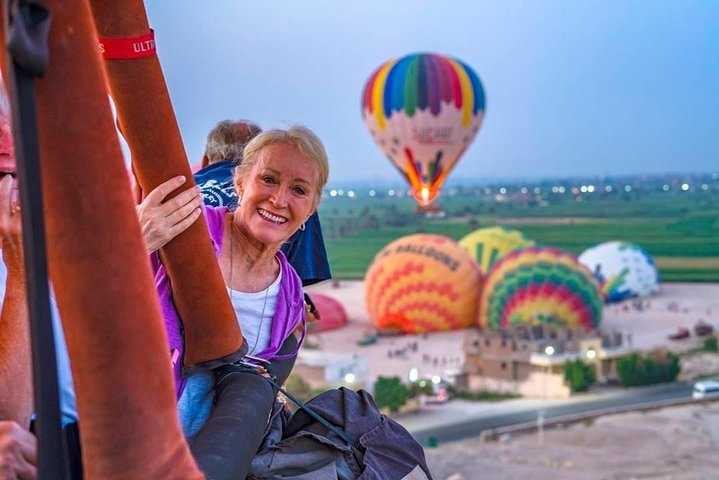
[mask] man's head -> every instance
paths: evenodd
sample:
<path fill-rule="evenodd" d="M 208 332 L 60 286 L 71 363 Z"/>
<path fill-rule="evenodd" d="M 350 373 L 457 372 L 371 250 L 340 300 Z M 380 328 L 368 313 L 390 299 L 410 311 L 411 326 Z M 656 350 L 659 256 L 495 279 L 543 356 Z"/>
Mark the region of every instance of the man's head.
<path fill-rule="evenodd" d="M 262 131 L 260 127 L 249 121 L 245 120 L 235 121 L 226 120 L 221 122 L 208 134 L 205 153 L 202 159 L 202 168 L 220 161 L 229 160 L 239 164 L 242 160 L 242 155 L 244 148 L 249 141 Z"/>

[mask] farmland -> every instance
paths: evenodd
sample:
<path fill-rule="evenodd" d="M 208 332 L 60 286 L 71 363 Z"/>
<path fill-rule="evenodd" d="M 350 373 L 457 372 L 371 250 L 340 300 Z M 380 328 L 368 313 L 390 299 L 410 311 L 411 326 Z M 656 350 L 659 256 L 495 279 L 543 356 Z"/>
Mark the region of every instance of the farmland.
<path fill-rule="evenodd" d="M 492 195 L 479 188 L 455 188 L 437 202 L 443 212 L 439 216 L 414 212 L 414 200 L 405 196 L 370 196 L 357 193 L 352 197 L 338 196 L 325 198 L 320 208 L 325 240 L 334 276 L 338 278 L 362 278 L 376 253 L 389 242 L 404 235 L 421 232 L 441 234 L 457 240 L 477 228 L 502 225 L 519 230 L 542 245 L 553 246 L 575 254 L 603 241 L 618 240 L 634 242 L 647 249 L 657 262 L 662 280 L 682 282 L 719 282 L 719 189 L 715 186 L 704 190 L 668 192 L 649 187 L 621 193 L 585 195 L 558 194 L 538 195 Z"/>

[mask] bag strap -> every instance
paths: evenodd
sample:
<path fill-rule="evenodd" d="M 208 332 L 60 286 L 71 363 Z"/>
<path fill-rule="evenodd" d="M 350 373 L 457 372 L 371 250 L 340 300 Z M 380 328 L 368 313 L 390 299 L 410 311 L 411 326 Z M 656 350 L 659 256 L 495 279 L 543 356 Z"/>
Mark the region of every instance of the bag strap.
<path fill-rule="evenodd" d="M 251 363 L 244 361 L 241 361 L 221 367 L 225 374 L 219 381 L 218 385 L 220 384 L 233 373 L 252 373 L 260 376 L 266 379 L 272 386 L 277 391 L 283 394 L 300 408 L 326 428 L 334 433 L 347 443 L 349 446 L 361 454 L 360 446 L 345 432 L 337 427 L 313 410 L 303 402 L 283 388 L 277 383 L 272 375 L 262 375 L 257 370 L 257 366 Z"/>
<path fill-rule="evenodd" d="M 335 426 L 309 407 L 303 402 L 276 383 L 273 378 L 266 377 L 267 379 L 277 391 L 282 393 L 300 408 L 317 421 L 344 440 L 348 445 L 356 449 L 359 449 L 359 445 L 345 432 Z"/>

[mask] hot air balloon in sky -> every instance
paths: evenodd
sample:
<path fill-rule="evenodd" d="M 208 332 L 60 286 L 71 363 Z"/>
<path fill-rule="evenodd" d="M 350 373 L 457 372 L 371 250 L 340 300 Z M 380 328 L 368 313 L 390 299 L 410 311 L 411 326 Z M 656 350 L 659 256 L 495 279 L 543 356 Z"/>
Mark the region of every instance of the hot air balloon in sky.
<path fill-rule="evenodd" d="M 504 329 L 517 324 L 548 324 L 561 325 L 569 328 L 580 327 L 589 330 L 597 328 L 601 320 L 603 301 L 598 282 L 594 279 L 588 269 L 579 263 L 575 256 L 553 248 L 530 247 L 509 253 L 494 265 L 487 277 L 480 301 L 479 325 L 483 328 Z"/>
<path fill-rule="evenodd" d="M 418 53 L 391 60 L 380 66 L 370 77 L 365 86 L 362 101 L 363 118 L 370 133 L 380 148 L 410 184 L 415 198 L 422 207 L 428 207 L 437 196 L 442 185 L 480 129 L 485 111 L 485 94 L 478 76 L 469 66 L 455 58 L 436 54 Z"/>
<path fill-rule="evenodd" d="M 659 275 L 653 259 L 646 250 L 635 244 L 617 241 L 612 241 L 599 244 L 584 251 L 579 257 L 579 261 L 589 269 L 601 285 L 603 293 L 608 303 L 618 302 L 628 298 L 647 296 L 657 292 L 659 287 Z"/>
<path fill-rule="evenodd" d="M 534 241 L 527 238 L 520 231 L 502 227 L 489 227 L 478 229 L 468 234 L 459 241 L 460 245 L 475 259 L 484 275 L 488 273 L 492 266 L 496 262 L 510 252 L 518 249 L 536 245 Z"/>
<path fill-rule="evenodd" d="M 481 273 L 472 258 L 454 241 L 444 236 L 424 234 L 416 234 L 403 237 L 388 244 L 376 256 L 366 275 L 365 292 L 366 303 L 373 323 L 380 329 L 390 329 L 408 333 L 421 333 L 466 328 L 475 324 L 478 298 L 482 282 Z"/>

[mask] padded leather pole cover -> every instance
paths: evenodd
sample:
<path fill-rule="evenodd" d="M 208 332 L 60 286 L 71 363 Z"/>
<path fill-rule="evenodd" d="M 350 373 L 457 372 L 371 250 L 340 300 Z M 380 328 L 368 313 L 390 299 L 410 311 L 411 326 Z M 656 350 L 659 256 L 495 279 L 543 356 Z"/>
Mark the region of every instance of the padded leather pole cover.
<path fill-rule="evenodd" d="M 185 329 L 184 366 L 191 367 L 204 362 L 210 367 L 238 359 L 243 342 L 242 335 L 212 248 L 204 218 L 200 217 L 192 226 L 160 251 L 172 283 L 173 299 Z M 134 170 L 143 191 L 148 192 L 173 176 L 184 175 L 188 182 L 182 188 L 193 187 L 192 176 L 157 55 L 142 58 L 104 60 L 112 97 L 115 102 L 122 131 L 130 147 Z M 129 38 L 146 34 L 150 31 L 144 6 L 142 0 L 90 0 L 98 34 L 102 38 Z"/>
<path fill-rule="evenodd" d="M 133 204 L 109 108 L 91 13 L 85 0 L 45 0 L 53 16 L 50 38 L 50 60 L 46 77 L 36 82 L 38 123 L 42 169 L 43 197 L 46 219 L 49 268 L 63 322 L 77 395 L 85 474 L 87 479 L 203 478 L 192 458 L 179 426 L 165 333 L 151 272 Z"/>

